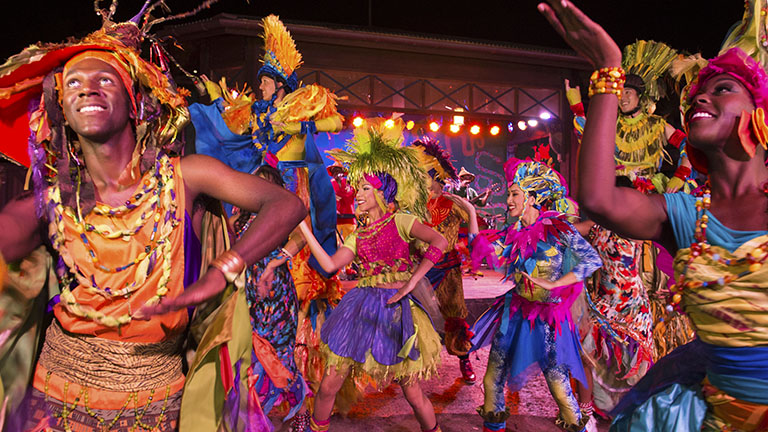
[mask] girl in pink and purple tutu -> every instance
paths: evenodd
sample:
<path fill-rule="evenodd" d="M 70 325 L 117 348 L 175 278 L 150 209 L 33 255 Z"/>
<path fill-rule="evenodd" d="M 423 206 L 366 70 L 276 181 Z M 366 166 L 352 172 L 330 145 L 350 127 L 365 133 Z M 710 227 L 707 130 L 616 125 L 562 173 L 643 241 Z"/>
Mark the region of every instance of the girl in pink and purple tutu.
<path fill-rule="evenodd" d="M 343 268 L 356 258 L 360 266 L 360 275 L 357 286 L 346 294 L 325 322 L 321 333 L 322 347 L 328 357 L 327 368 L 318 392 L 310 425 L 312 431 L 327 431 L 336 395 L 347 378 L 366 377 L 381 385 L 394 379 L 399 383 L 423 431 L 430 432 L 440 431 L 431 402 L 424 396 L 418 381 L 436 372 L 441 343 L 428 314 L 412 292 L 428 271 L 441 257 L 448 243 L 443 236 L 423 223 L 427 200 L 429 179 L 416 158 L 416 149 L 402 146 L 402 122 L 396 122 L 400 127 L 386 128 L 380 120 L 369 120 L 365 127 L 358 128 L 346 151 L 334 150 L 330 154 L 339 161 L 349 165 L 349 179 L 357 188 L 357 213 L 368 221 L 347 238 L 343 246 L 332 257 L 324 252 L 306 225 L 302 224 L 302 230 L 313 254 L 327 272 Z"/>

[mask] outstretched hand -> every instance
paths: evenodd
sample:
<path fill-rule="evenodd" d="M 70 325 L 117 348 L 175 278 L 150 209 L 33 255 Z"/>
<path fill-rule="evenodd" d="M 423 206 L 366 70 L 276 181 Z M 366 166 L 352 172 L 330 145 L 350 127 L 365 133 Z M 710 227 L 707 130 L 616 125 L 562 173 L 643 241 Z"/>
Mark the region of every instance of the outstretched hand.
<path fill-rule="evenodd" d="M 544 3 L 539 3 L 538 8 L 552 26 L 574 50 L 584 57 L 596 68 L 620 66 L 622 54 L 617 44 L 603 28 L 588 17 L 569 0 L 548 0 Z"/>

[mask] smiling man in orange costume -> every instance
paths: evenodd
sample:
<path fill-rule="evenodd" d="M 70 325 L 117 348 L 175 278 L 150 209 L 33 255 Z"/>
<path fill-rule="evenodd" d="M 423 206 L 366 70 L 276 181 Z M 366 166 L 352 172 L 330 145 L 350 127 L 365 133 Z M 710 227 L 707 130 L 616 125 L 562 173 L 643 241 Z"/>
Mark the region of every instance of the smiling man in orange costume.
<path fill-rule="evenodd" d="M 143 32 L 134 22 L 113 24 L 105 12 L 105 27 L 76 43 L 30 47 L 0 69 L 0 86 L 8 99 L 0 105 L 0 115 L 6 124 L 18 125 L 29 119 L 28 140 L 9 142 L 2 150 L 11 158 L 29 143 L 35 194 L 17 199 L 0 212 L 0 253 L 11 262 L 22 259 L 48 240 L 59 258 L 57 270 L 61 293 L 53 302 L 53 321 L 47 330 L 30 389 L 23 401 L 15 393 L 9 401 L 20 409 L 12 419 L 11 430 L 26 430 L 47 426 L 55 430 L 102 430 L 124 425 L 164 431 L 178 428 L 184 377 L 181 355 L 189 319 L 186 307 L 202 303 L 221 293 L 241 270 L 273 249 L 305 215 L 302 203 L 291 194 L 252 176 L 238 173 L 211 158 L 197 155 L 179 159 L 177 134 L 188 118 L 183 92 L 176 88 L 158 67 L 140 58 L 138 48 Z M 201 227 L 190 218 L 194 200 L 206 194 L 260 214 L 247 234 L 199 275 L 200 250 L 195 248 Z M 21 137 L 26 132 L 17 130 L 9 137 Z M 47 224 L 48 239 L 41 233 Z M 18 110 L 20 102 L 29 109 Z"/>

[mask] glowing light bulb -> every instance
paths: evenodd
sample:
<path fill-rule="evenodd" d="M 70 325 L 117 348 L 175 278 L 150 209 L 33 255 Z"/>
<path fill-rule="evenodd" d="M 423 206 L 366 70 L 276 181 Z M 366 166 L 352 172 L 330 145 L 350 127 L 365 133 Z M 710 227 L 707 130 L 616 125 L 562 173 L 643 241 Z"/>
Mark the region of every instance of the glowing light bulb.
<path fill-rule="evenodd" d="M 499 134 L 500 132 L 500 127 L 497 125 L 493 125 L 490 129 L 489 131 L 492 136 L 495 136 Z"/>
<path fill-rule="evenodd" d="M 358 116 L 354 118 L 352 122 L 353 126 L 357 128 L 358 127 L 362 126 L 363 122 L 364 124 L 364 120 L 362 117 Z"/>
<path fill-rule="evenodd" d="M 451 124 L 449 127 L 450 131 L 453 133 L 458 133 L 460 130 L 460 126 L 456 124 Z"/>
<path fill-rule="evenodd" d="M 518 129 L 522 130 L 526 130 L 528 126 L 525 121 L 520 120 L 517 124 Z"/>
<path fill-rule="evenodd" d="M 437 122 L 433 121 L 429 123 L 429 128 L 432 132 L 436 132 L 439 130 L 440 126 Z"/>
<path fill-rule="evenodd" d="M 414 121 L 410 120 L 406 123 L 406 128 L 407 130 L 411 130 L 413 129 L 415 125 Z"/>
<path fill-rule="evenodd" d="M 391 129 L 394 128 L 395 124 L 395 121 L 392 119 L 387 119 L 384 124 L 387 129 Z"/>
<path fill-rule="evenodd" d="M 470 132 L 472 135 L 476 135 L 479 134 L 480 130 L 480 126 L 478 125 L 472 125 L 470 128 Z"/>

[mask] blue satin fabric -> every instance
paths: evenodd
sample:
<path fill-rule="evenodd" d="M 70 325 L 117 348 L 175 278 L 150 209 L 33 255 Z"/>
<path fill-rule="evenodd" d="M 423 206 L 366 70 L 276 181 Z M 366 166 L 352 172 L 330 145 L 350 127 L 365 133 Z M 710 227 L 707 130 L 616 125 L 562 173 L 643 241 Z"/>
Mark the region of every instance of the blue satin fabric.
<path fill-rule="evenodd" d="M 237 171 L 248 173 L 253 173 L 264 161 L 262 150 L 255 146 L 252 137 L 233 133 L 226 124 L 221 116 L 223 109 L 223 101 L 220 97 L 210 105 L 192 104 L 189 109 L 196 134 L 196 152 L 216 158 Z M 277 168 L 282 171 L 298 168 L 308 168 L 311 222 L 314 234 L 327 253 L 332 256 L 337 250 L 335 233 L 336 227 L 336 203 L 335 194 L 321 154 L 314 141 L 313 127 L 309 125 L 302 125 L 302 130 L 309 132 L 305 136 L 305 159 L 297 161 L 280 161 Z M 328 278 L 333 275 L 323 270 L 313 255 L 309 261 L 311 267 L 324 277 Z M 278 148 L 269 143 L 261 143 L 274 154 L 286 143 L 283 142 Z M 231 215 L 232 206 L 225 203 L 225 210 Z"/>
<path fill-rule="evenodd" d="M 628 394 L 620 402 L 612 413 L 616 417 L 610 430 L 616 432 L 699 430 L 706 414 L 707 406 L 701 391 L 700 383 L 706 376 L 713 385 L 732 396 L 742 400 L 762 404 L 768 404 L 768 353 L 768 347 L 744 347 L 734 348 L 711 345 L 697 339 L 680 347 L 665 357 L 659 360 Z"/>
<path fill-rule="evenodd" d="M 664 194 L 666 202 L 668 215 L 678 247 L 687 249 L 695 240 L 694 236 L 698 215 L 695 205 L 696 197 L 686 193 L 681 192 L 672 194 Z M 742 231 L 730 229 L 724 225 L 708 211 L 709 220 L 707 230 L 707 239 L 710 244 L 722 247 L 732 252 L 751 239 L 768 233 L 768 231 Z"/>

